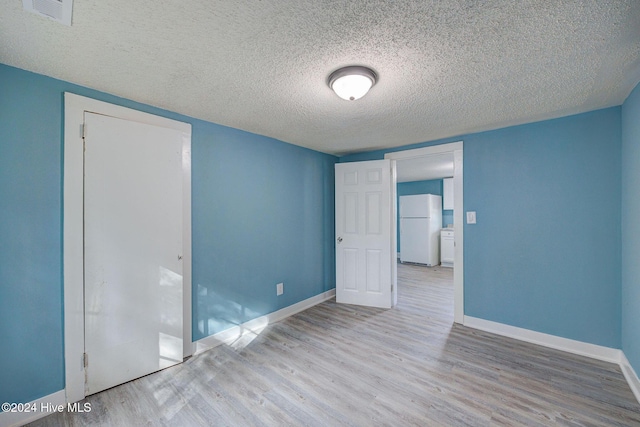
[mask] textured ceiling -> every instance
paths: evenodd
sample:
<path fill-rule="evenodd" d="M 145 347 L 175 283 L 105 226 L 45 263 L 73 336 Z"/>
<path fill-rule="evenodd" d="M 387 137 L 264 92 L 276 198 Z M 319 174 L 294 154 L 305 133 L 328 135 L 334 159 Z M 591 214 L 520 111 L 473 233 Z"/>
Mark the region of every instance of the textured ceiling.
<path fill-rule="evenodd" d="M 640 0 L 515 1 L 511 0 L 384 1 L 366 0 L 240 0 L 232 1 L 188 0 L 159 2 L 155 0 L 74 1 L 71 28 L 24 11 L 19 0 L 0 0 L 0 62 L 205 120 L 261 134 L 328 153 L 339 154 L 402 145 L 577 113 L 621 104 L 640 78 Z M 325 84 L 329 73 L 345 65 L 367 65 L 376 71 L 380 79 L 367 96 L 355 102 L 341 100 Z"/>

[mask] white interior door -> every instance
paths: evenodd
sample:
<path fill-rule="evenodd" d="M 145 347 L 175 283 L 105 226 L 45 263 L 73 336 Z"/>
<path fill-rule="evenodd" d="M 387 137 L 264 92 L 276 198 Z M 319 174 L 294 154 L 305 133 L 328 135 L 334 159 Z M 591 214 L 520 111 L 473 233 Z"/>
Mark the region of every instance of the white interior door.
<path fill-rule="evenodd" d="M 182 133 L 176 130 L 85 112 L 84 241 L 85 255 L 84 281 L 86 394 L 92 394 L 183 361 L 183 347 L 182 182 Z"/>
<path fill-rule="evenodd" d="M 392 260 L 396 253 L 392 249 L 392 217 L 391 164 L 389 160 L 342 163 L 335 165 L 336 201 L 336 302 L 387 308 L 392 307 Z"/>

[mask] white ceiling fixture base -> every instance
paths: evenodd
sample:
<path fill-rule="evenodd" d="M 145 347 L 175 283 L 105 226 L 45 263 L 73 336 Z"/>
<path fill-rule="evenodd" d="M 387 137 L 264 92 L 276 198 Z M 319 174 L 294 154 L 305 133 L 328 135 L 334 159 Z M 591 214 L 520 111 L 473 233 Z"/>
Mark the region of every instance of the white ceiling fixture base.
<path fill-rule="evenodd" d="M 23 0 L 23 6 L 24 10 L 43 16 L 71 27 L 72 9 L 73 0 Z"/>

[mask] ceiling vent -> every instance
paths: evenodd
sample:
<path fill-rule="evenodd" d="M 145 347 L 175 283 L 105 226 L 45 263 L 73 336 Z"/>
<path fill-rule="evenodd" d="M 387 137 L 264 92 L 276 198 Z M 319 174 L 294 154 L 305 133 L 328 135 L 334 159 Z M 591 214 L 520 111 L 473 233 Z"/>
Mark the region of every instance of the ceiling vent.
<path fill-rule="evenodd" d="M 23 8 L 27 11 L 46 17 L 71 27 L 72 7 L 72 0 L 23 0 Z"/>

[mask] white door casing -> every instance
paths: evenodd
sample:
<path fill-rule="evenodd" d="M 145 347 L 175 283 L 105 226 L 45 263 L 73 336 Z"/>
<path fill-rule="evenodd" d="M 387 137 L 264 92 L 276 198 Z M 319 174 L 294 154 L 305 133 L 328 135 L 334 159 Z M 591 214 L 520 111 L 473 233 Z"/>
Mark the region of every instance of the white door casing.
<path fill-rule="evenodd" d="M 91 112 L 177 130 L 182 133 L 182 241 L 183 309 L 183 358 L 193 353 L 193 345 L 191 341 L 191 175 L 191 125 L 162 117 L 115 105 L 69 93 L 64 93 L 64 170 L 63 263 L 64 285 L 64 315 L 65 391 L 67 402 L 77 402 L 85 397 L 85 380 L 84 357 L 85 340 L 84 301 L 84 230 L 83 226 L 84 160 L 83 126 L 85 110 Z"/>
<path fill-rule="evenodd" d="M 182 207 L 182 131 L 85 112 L 84 133 L 85 144 L 84 211 L 85 262 L 84 273 L 85 314 L 86 394 L 92 394 L 181 362 L 183 358 Z"/>
<path fill-rule="evenodd" d="M 377 161 L 341 163 L 335 165 L 336 177 L 335 205 L 336 215 L 336 302 L 343 303 L 388 308 L 393 305 L 392 290 L 392 276 L 393 270 L 391 260 L 396 256 L 392 249 L 392 212 L 395 206 L 392 200 L 391 182 L 393 173 L 389 159 Z"/>

